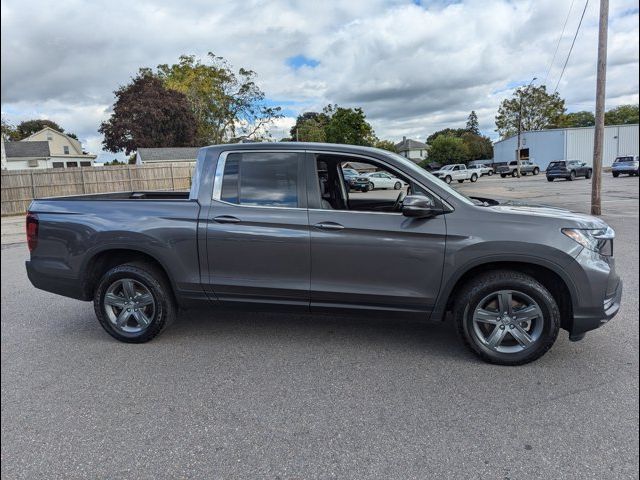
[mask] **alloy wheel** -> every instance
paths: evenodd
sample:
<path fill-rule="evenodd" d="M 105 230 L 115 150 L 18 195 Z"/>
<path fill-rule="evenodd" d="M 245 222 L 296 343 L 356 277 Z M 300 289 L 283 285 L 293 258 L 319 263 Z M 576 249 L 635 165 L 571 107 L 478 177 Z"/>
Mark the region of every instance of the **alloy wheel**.
<path fill-rule="evenodd" d="M 519 353 L 531 347 L 541 336 L 544 325 L 544 317 L 538 303 L 529 296 L 521 292 L 513 290 L 502 290 L 489 294 L 480 301 L 473 312 L 473 332 L 481 344 L 495 352 L 504 353 Z"/>
<path fill-rule="evenodd" d="M 156 303 L 154 298 L 149 289 L 139 281 L 127 278 L 117 280 L 109 286 L 104 296 L 103 303 L 104 310 L 108 319 L 116 330 L 125 335 L 137 335 L 148 327 L 151 323 L 155 315 L 156 307 Z"/>

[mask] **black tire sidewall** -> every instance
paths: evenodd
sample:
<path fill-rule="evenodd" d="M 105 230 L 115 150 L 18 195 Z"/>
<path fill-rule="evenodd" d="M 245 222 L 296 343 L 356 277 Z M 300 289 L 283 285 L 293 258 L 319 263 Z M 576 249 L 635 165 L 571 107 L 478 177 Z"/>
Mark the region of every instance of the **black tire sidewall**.
<path fill-rule="evenodd" d="M 142 267 L 127 264 L 118 266 L 111 269 L 102 277 L 94 294 L 94 308 L 97 318 L 104 330 L 117 340 L 129 343 L 144 343 L 154 338 L 169 324 L 175 315 L 175 307 L 172 300 L 171 292 L 167 290 L 167 286 L 151 272 Z M 116 330 L 107 316 L 102 304 L 108 287 L 116 281 L 127 278 L 141 282 L 151 293 L 155 302 L 155 314 L 149 326 L 137 335 L 127 336 Z"/>
<path fill-rule="evenodd" d="M 542 356 L 554 343 L 558 335 L 560 323 L 560 314 L 556 303 L 551 293 L 534 279 L 525 275 L 513 272 L 512 279 L 505 275 L 501 278 L 488 276 L 477 282 L 473 282 L 465 288 L 459 303 L 454 310 L 458 330 L 467 346 L 477 355 L 486 361 L 504 365 L 518 365 L 530 362 Z M 480 341 L 473 330 L 472 314 L 478 303 L 488 295 L 499 290 L 513 290 L 522 292 L 534 299 L 541 309 L 544 317 L 543 331 L 533 347 L 517 353 L 502 353 L 491 350 Z"/>

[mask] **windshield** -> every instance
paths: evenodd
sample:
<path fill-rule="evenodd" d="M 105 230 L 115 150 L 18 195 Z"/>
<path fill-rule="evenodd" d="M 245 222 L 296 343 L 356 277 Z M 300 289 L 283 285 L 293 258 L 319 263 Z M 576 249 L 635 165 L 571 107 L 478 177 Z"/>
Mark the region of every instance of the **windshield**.
<path fill-rule="evenodd" d="M 478 203 L 470 198 L 457 191 L 429 172 L 402 156 L 398 154 L 390 152 L 384 152 L 387 154 L 395 158 L 410 170 L 418 174 L 427 176 L 433 183 L 438 185 L 440 189 L 444 190 L 448 196 L 444 198 L 445 200 L 450 197 L 454 197 L 461 202 L 470 205 L 477 205 Z M 453 167 L 452 164 L 446 167 Z"/>
<path fill-rule="evenodd" d="M 446 165 L 441 168 L 441 170 L 450 170 L 455 166 L 451 165 Z"/>
<path fill-rule="evenodd" d="M 626 156 L 624 157 L 620 157 L 616 158 L 615 162 L 630 162 L 634 160 L 634 157 L 630 156 Z"/>

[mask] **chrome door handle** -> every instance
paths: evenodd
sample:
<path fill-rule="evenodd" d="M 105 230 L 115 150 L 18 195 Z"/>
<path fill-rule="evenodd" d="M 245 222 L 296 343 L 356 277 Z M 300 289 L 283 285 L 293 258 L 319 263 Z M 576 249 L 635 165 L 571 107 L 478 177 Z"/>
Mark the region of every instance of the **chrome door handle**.
<path fill-rule="evenodd" d="M 344 226 L 334 222 L 322 222 L 314 225 L 315 228 L 326 230 L 340 230 L 344 229 Z"/>
<path fill-rule="evenodd" d="M 214 217 L 213 220 L 217 223 L 228 224 L 232 224 L 239 223 L 240 219 L 237 218 L 232 216 L 222 215 L 223 216 Z"/>

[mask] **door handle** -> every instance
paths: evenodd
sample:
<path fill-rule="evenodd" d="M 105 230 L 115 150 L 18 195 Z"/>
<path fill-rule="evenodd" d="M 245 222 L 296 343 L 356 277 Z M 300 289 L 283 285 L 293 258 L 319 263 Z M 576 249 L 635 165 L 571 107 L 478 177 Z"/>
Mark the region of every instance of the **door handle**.
<path fill-rule="evenodd" d="M 322 222 L 314 225 L 314 227 L 319 229 L 326 230 L 340 230 L 344 229 L 344 226 L 334 222 Z"/>
<path fill-rule="evenodd" d="M 221 215 L 223 216 L 214 217 L 213 219 L 216 223 L 227 224 L 232 224 L 239 223 L 240 221 L 241 220 L 235 217 L 226 215 Z"/>

